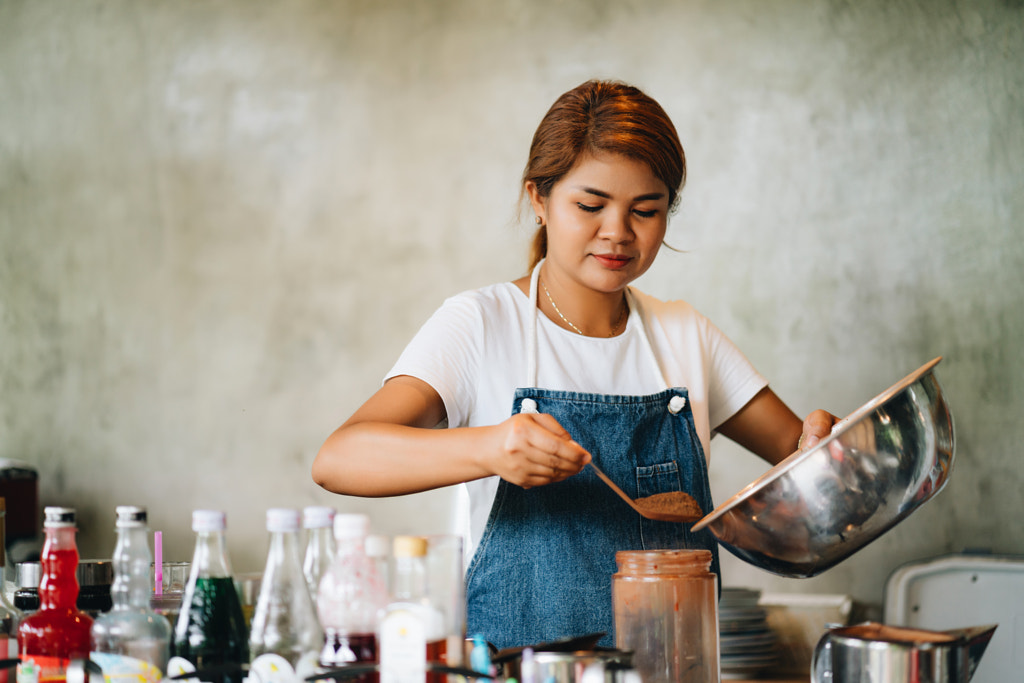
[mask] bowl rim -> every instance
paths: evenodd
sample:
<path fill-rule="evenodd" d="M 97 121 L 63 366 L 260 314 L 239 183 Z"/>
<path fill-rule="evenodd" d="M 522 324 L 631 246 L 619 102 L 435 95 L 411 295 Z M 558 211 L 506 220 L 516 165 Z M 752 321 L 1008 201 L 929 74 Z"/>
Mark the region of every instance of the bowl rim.
<path fill-rule="evenodd" d="M 692 525 L 691 531 L 698 531 L 706 527 L 768 484 L 778 479 L 825 447 L 840 436 L 869 413 L 895 396 L 927 374 L 942 360 L 943 356 L 938 356 L 904 377 L 848 415 L 834 425 L 832 432 L 813 447 L 803 451 L 795 451 L 728 499 Z"/>

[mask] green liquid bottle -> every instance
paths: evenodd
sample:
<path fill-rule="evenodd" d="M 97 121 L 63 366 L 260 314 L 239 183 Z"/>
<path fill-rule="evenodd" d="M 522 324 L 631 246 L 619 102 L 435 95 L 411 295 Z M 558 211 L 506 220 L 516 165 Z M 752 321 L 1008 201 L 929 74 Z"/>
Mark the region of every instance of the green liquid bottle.
<path fill-rule="evenodd" d="M 172 651 L 174 656 L 168 667 L 168 675 L 194 670 L 207 673 L 198 677 L 204 681 L 231 683 L 240 683 L 245 675 L 244 667 L 249 663 L 248 634 L 238 594 L 234 584 L 225 542 L 226 517 L 222 511 L 196 510 L 193 514 L 193 529 L 197 535 L 190 576 L 182 601 L 181 610 L 174 630 Z"/>

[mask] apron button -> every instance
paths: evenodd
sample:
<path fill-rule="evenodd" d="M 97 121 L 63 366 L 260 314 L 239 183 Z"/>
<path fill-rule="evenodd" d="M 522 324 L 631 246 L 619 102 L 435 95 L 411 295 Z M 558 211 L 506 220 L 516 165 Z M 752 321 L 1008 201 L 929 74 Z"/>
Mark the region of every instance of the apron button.
<path fill-rule="evenodd" d="M 521 403 L 520 413 L 538 413 L 538 407 L 537 403 L 534 399 L 530 398 L 524 398 Z"/>
<path fill-rule="evenodd" d="M 669 402 L 668 409 L 673 414 L 678 414 L 686 405 L 686 398 L 682 396 L 672 396 Z"/>

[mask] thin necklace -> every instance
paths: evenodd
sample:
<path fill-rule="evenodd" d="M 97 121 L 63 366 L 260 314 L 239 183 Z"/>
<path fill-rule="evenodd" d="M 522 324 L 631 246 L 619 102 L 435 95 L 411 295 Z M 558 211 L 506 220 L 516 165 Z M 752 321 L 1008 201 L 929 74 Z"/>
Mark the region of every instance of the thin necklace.
<path fill-rule="evenodd" d="M 566 318 L 558 308 L 550 294 L 545 284 L 541 282 L 542 289 L 543 288 L 548 300 L 556 313 L 564 323 L 565 323 L 574 331 L 583 336 L 585 336 L 583 331 Z M 620 310 L 620 314 L 608 337 L 614 337 L 617 333 L 623 321 L 628 306 L 623 306 Z"/>

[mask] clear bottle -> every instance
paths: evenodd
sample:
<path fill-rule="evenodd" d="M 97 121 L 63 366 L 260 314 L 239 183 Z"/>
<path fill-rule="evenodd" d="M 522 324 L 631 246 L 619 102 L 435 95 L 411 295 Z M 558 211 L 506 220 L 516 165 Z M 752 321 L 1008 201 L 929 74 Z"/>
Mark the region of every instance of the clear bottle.
<path fill-rule="evenodd" d="M 334 519 L 334 532 L 337 548 L 335 558 L 321 580 L 318 593 L 317 608 L 325 634 L 325 641 L 319 663 L 325 667 L 377 662 L 377 646 L 376 629 L 382 611 L 388 602 L 388 594 L 377 566 L 365 553 L 365 542 L 369 527 L 369 517 L 359 514 L 337 514 Z M 355 680 L 365 683 L 378 680 L 377 674 L 368 674 Z"/>
<path fill-rule="evenodd" d="M 66 680 L 68 665 L 72 659 L 89 659 L 90 635 L 93 619 L 76 607 L 79 589 L 76 573 L 79 557 L 75 537 L 75 509 L 61 507 L 46 507 L 44 513 L 44 527 L 45 537 L 41 560 L 41 579 L 39 587 L 40 609 L 22 620 L 18 630 L 19 663 L 17 676 L 19 682 L 35 682 L 45 680 L 49 683 Z"/>
<path fill-rule="evenodd" d="M 215 683 L 220 680 L 240 683 L 244 676 L 243 667 L 249 663 L 248 634 L 238 594 L 234 582 L 225 539 L 226 517 L 223 512 L 212 510 L 194 510 L 192 518 L 192 526 L 196 539 L 190 574 L 172 640 L 172 658 L 168 666 L 169 676 L 192 670 L 223 672 L 223 679 L 212 673 L 201 680 Z"/>
<path fill-rule="evenodd" d="M 323 635 L 302 569 L 299 547 L 300 513 L 293 509 L 273 508 L 267 511 L 266 519 L 270 540 L 267 560 L 251 624 L 249 646 L 253 670 L 261 674 L 266 671 L 276 674 L 270 678 L 286 679 L 290 676 L 302 678 L 315 672 L 319 652 L 323 642 Z M 261 680 L 267 681 L 267 676 L 261 675 Z"/>
<path fill-rule="evenodd" d="M 18 628 L 23 617 L 22 612 L 13 606 L 9 601 L 4 590 L 0 590 L 0 658 L 15 658 L 19 655 L 17 642 Z M 5 499 L 0 496 L 0 577 L 6 577 L 6 506 Z M 0 669 L 0 683 L 7 683 L 10 669 Z M 12 681 L 14 676 L 9 676 Z"/>
<path fill-rule="evenodd" d="M 112 678 L 129 677 L 133 680 L 159 682 L 167 669 L 172 628 L 166 618 L 154 612 L 150 606 L 152 588 L 149 580 L 152 557 L 148 540 L 147 513 L 144 508 L 133 506 L 118 506 L 116 524 L 117 540 L 112 559 L 114 577 L 111 589 L 112 609 L 94 620 L 92 631 L 92 659 L 98 663 L 106 675 Z"/>
<path fill-rule="evenodd" d="M 635 666 L 644 683 L 719 683 L 718 578 L 710 569 L 712 558 L 710 550 L 684 550 L 621 551 L 616 554 L 618 572 L 613 576 L 612 592 L 617 649 L 634 651 Z"/>
<path fill-rule="evenodd" d="M 311 595 L 315 602 L 321 578 L 330 565 L 336 553 L 336 548 L 333 532 L 333 520 L 336 512 L 333 508 L 322 506 L 308 506 L 303 509 L 303 525 L 307 532 L 307 539 L 303 565 L 303 572 Z"/>
<path fill-rule="evenodd" d="M 380 622 L 379 630 L 381 683 L 438 683 L 445 680 L 443 674 L 427 673 L 427 662 L 445 662 L 447 645 L 443 613 L 433 601 L 429 590 L 426 560 L 427 542 L 426 538 L 411 536 L 398 536 L 393 541 L 392 602 L 388 605 Z"/>

